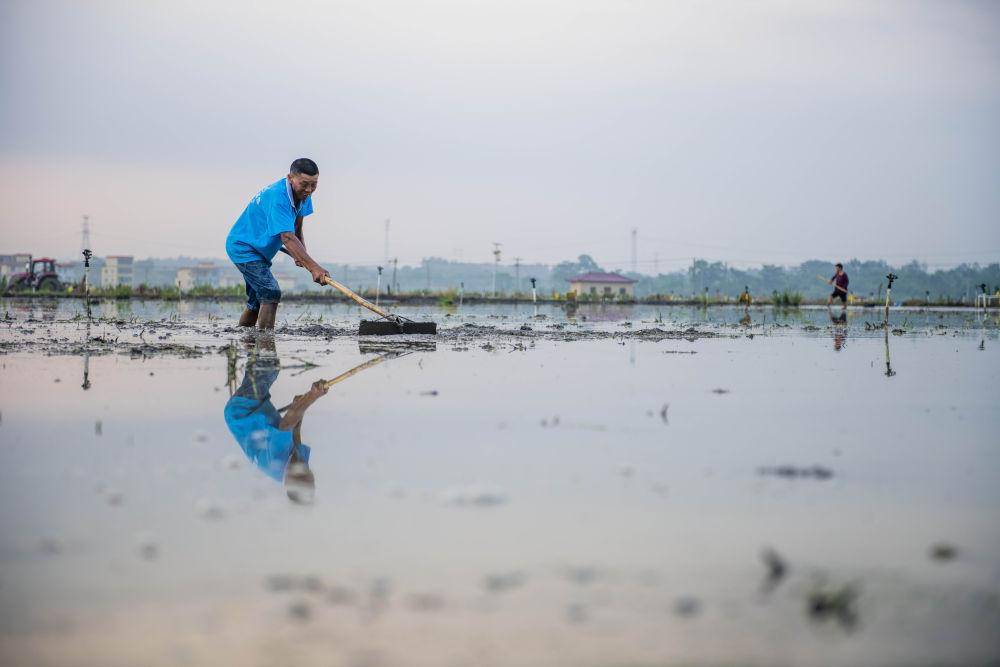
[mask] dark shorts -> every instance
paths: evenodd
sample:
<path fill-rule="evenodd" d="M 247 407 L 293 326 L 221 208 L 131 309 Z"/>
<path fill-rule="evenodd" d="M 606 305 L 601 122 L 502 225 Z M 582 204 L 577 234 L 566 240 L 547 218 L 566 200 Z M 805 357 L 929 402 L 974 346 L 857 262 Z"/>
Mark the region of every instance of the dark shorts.
<path fill-rule="evenodd" d="M 833 298 L 839 298 L 841 301 L 846 303 L 847 299 L 847 294 L 839 289 L 835 289 L 831 296 Z"/>
<path fill-rule="evenodd" d="M 248 300 L 246 305 L 247 309 L 255 311 L 260 309 L 260 303 L 280 303 L 281 295 L 280 288 L 270 269 L 270 264 L 264 261 L 252 261 L 244 263 L 235 264 L 245 279 Z"/>

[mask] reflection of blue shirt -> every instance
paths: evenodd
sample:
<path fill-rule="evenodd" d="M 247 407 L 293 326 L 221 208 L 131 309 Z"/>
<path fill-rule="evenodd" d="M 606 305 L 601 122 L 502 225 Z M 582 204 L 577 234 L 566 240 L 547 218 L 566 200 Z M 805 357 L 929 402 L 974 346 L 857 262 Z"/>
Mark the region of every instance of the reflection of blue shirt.
<path fill-rule="evenodd" d="M 265 394 L 262 400 L 237 394 L 230 398 L 224 410 L 225 420 L 231 432 L 247 456 L 252 461 L 266 474 L 276 480 L 281 482 L 294 446 L 292 431 L 283 431 L 277 428 L 282 418 L 271 402 L 269 394 Z M 299 444 L 298 455 L 301 460 L 308 463 L 310 450 L 308 446 Z"/>
<path fill-rule="evenodd" d="M 282 179 L 266 187 L 255 195 L 231 229 L 226 240 L 226 250 L 229 257 L 234 263 L 242 263 L 252 261 L 271 261 L 281 246 L 280 234 L 284 232 L 294 232 L 294 224 L 297 216 L 306 217 L 314 212 L 310 195 L 296 209 L 293 196 L 287 177 Z"/>

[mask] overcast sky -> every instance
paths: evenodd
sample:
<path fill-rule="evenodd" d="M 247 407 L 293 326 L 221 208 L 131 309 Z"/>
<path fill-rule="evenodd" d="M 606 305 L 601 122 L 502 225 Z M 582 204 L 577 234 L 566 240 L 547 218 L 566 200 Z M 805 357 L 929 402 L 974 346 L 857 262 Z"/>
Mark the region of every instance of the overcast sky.
<path fill-rule="evenodd" d="M 391 217 L 390 254 L 409 264 L 429 255 L 490 262 L 493 241 L 503 243 L 503 260 L 555 262 L 586 251 L 610 267 L 629 268 L 631 228 L 638 228 L 639 270 L 675 270 L 695 256 L 743 265 L 820 258 L 920 259 L 936 266 L 1000 259 L 1000 2 L 696 2 L 638 1 L 270 2 L 220 1 L 64 2 L 0 0 L 0 251 L 70 256 L 79 252 L 81 213 L 90 214 L 97 254 L 224 256 L 224 237 L 252 194 L 283 176 L 292 158 L 310 156 L 322 172 L 305 238 L 314 257 L 338 262 L 367 263 L 382 260 L 384 220 Z"/>

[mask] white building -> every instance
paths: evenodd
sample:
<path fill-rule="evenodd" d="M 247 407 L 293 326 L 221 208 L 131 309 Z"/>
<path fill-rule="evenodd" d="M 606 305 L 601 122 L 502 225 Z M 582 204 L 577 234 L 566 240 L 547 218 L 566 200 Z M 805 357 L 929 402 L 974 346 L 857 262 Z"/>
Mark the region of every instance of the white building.
<path fill-rule="evenodd" d="M 0 278 L 8 278 L 13 274 L 22 273 L 26 271 L 27 264 L 31 259 L 31 255 L 26 253 L 16 253 L 18 254 L 0 255 Z"/>
<path fill-rule="evenodd" d="M 293 292 L 296 288 L 296 276 L 291 274 L 279 273 L 275 273 L 274 276 L 282 292 L 286 294 Z"/>
<path fill-rule="evenodd" d="M 185 267 L 177 270 L 176 275 L 176 284 L 181 291 L 186 291 L 198 286 L 208 286 L 213 287 L 218 284 L 219 274 L 219 267 L 213 264 L 208 263 L 204 263 L 193 267 Z"/>
<path fill-rule="evenodd" d="M 133 256 L 106 256 L 105 263 L 101 270 L 101 286 L 106 288 L 111 287 L 123 286 L 132 287 L 133 283 Z"/>

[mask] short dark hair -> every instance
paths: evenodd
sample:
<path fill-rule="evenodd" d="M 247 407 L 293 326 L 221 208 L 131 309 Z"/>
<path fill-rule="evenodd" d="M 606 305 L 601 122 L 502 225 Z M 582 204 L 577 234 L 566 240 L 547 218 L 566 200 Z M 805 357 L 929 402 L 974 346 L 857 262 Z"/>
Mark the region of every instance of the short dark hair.
<path fill-rule="evenodd" d="M 308 158 L 298 158 L 291 163 L 290 170 L 290 174 L 301 174 L 309 176 L 316 176 L 319 172 L 318 167 L 314 161 Z"/>
<path fill-rule="evenodd" d="M 836 263 L 835 266 L 837 268 L 843 268 L 843 264 L 839 263 Z"/>

